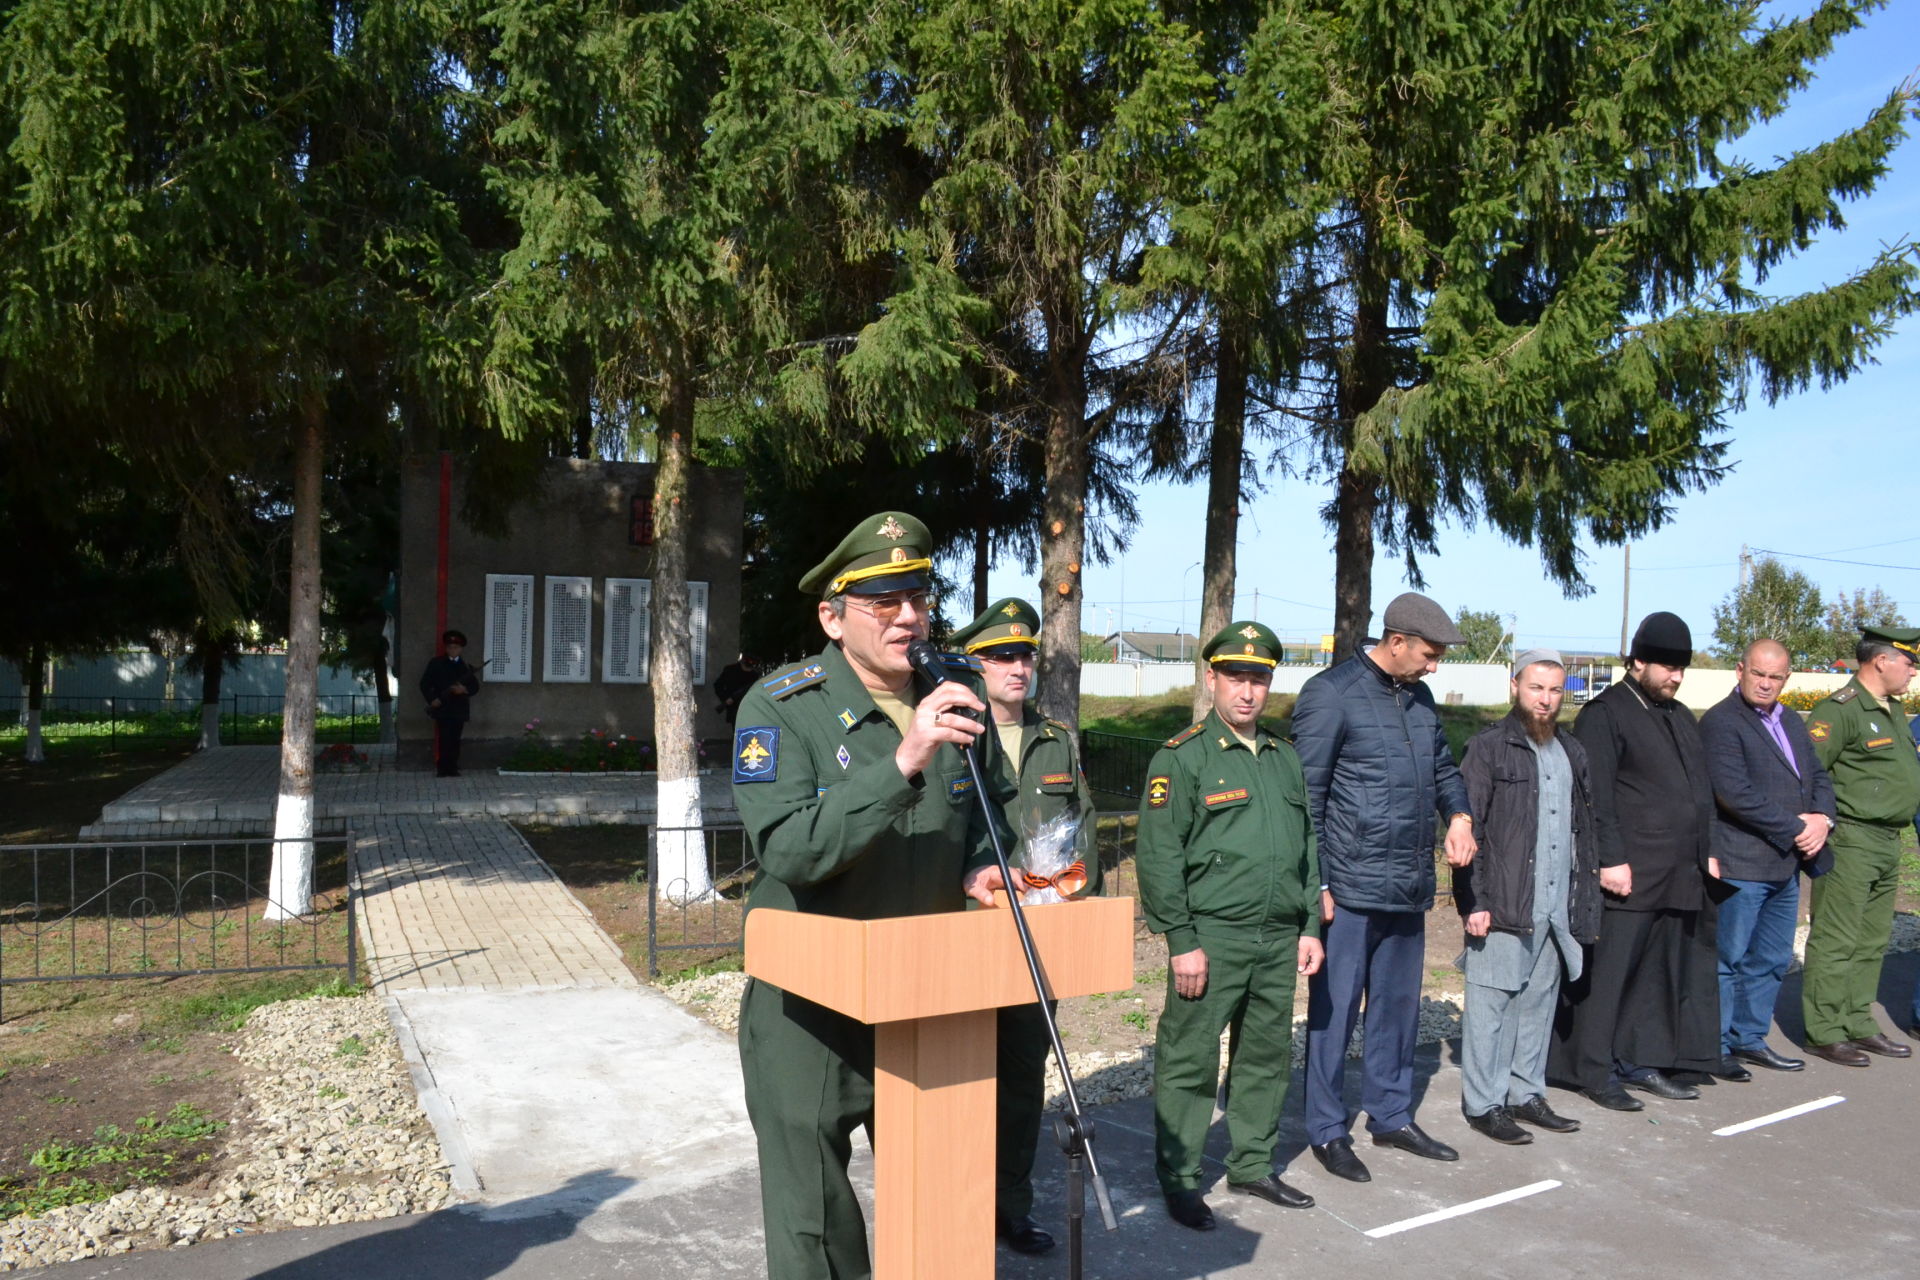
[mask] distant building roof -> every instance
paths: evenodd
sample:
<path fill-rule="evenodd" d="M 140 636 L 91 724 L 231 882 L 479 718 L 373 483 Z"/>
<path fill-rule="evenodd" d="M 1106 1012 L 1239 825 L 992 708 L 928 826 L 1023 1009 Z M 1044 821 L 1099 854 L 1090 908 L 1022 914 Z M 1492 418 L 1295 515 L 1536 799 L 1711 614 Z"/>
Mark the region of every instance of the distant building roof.
<path fill-rule="evenodd" d="M 1106 643 L 1120 646 L 1122 658 L 1130 655 L 1148 660 L 1171 661 L 1193 660 L 1199 645 L 1198 637 L 1178 632 L 1168 633 L 1160 632 L 1122 631 L 1103 637 Z"/>

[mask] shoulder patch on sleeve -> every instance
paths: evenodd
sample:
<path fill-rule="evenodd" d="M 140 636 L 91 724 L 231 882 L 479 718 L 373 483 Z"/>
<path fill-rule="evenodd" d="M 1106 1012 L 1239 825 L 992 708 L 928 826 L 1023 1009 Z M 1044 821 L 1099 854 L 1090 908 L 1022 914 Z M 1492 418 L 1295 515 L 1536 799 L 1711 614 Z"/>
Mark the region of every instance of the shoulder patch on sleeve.
<path fill-rule="evenodd" d="M 1831 694 L 1829 700 L 1836 704 L 1843 705 L 1850 702 L 1856 698 L 1859 691 L 1857 687 L 1849 685 Z"/>
<path fill-rule="evenodd" d="M 1147 805 L 1151 808 L 1164 808 L 1170 800 L 1170 777 L 1166 775 L 1155 775 L 1148 780 L 1145 795 Z"/>
<path fill-rule="evenodd" d="M 735 737 L 732 781 L 737 784 L 773 781 L 777 778 L 777 763 L 780 728 L 773 726 L 738 727 Z"/>
<path fill-rule="evenodd" d="M 816 662 L 786 670 L 762 683 L 762 690 L 777 702 L 801 689 L 817 683 L 824 678 L 824 667 Z"/>
<path fill-rule="evenodd" d="M 1813 720 L 1808 727 L 1809 736 L 1816 741 L 1824 741 L 1831 735 L 1831 725 L 1823 720 Z"/>
<path fill-rule="evenodd" d="M 1167 747 L 1177 747 L 1197 735 L 1204 728 L 1204 721 L 1192 725 L 1178 734 L 1170 738 L 1163 744 Z"/>

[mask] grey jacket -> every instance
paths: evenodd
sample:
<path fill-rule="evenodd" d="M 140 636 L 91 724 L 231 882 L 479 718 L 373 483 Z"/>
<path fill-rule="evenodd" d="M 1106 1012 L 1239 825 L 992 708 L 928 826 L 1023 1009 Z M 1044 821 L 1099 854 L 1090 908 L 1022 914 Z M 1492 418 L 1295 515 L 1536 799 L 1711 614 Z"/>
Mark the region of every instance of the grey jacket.
<path fill-rule="evenodd" d="M 1431 693 L 1423 683 L 1396 684 L 1362 653 L 1307 680 L 1296 705 L 1292 725 L 1307 784 L 1309 808 L 1318 837 L 1322 876 L 1338 905 L 1352 909 L 1396 912 L 1427 911 L 1435 897 L 1436 817 L 1470 812 L 1467 792 L 1444 735 Z"/>

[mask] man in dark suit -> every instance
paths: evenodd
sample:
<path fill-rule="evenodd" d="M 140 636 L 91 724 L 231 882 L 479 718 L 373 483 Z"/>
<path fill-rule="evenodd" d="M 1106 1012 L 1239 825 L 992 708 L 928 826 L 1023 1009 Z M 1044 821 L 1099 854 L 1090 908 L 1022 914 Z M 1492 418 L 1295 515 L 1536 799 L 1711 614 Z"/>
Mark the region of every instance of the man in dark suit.
<path fill-rule="evenodd" d="M 1717 874 L 1710 847 L 1714 802 L 1706 755 L 1694 715 L 1674 699 L 1692 657 L 1691 631 L 1677 615 L 1659 611 L 1642 620 L 1630 648 L 1626 676 L 1585 705 L 1573 730 L 1587 751 L 1593 787 L 1604 911 L 1598 939 L 1580 982 L 1566 986 L 1549 1063 L 1549 1077 L 1570 1083 L 1599 1105 L 1620 1111 L 1639 1111 L 1643 1104 L 1624 1091 L 1630 1088 L 1669 1100 L 1698 1098 L 1690 1073 L 1722 1073 L 1712 903 L 1706 881 Z M 1752 1078 L 1742 1067 L 1733 1078 Z"/>
<path fill-rule="evenodd" d="M 1833 787 L 1800 716 L 1781 707 L 1779 699 L 1790 673 L 1789 654 L 1777 640 L 1759 639 L 1748 646 L 1736 668 L 1737 688 L 1703 715 L 1700 725 L 1717 804 L 1712 841 L 1722 877 L 1733 893 L 1718 906 L 1718 970 L 1722 1051 L 1729 1057 L 1775 1070 L 1800 1071 L 1805 1061 L 1778 1054 L 1765 1042 L 1779 990 L 1789 965 L 1798 910 L 1798 870 L 1823 850 L 1837 818 Z"/>
<path fill-rule="evenodd" d="M 440 777 L 458 777 L 462 733 L 471 716 L 471 700 L 480 690 L 479 670 L 465 661 L 463 656 L 466 638 L 462 631 L 450 629 L 442 634 L 442 653 L 430 660 L 423 670 L 419 687 L 428 705 L 428 713 L 435 723 L 435 755 L 436 775 Z"/>

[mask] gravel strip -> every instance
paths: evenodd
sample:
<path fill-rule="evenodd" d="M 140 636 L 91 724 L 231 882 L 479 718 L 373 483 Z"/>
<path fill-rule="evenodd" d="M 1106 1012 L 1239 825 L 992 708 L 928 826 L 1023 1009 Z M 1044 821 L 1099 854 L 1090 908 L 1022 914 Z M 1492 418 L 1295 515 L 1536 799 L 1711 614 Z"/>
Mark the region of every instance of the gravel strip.
<path fill-rule="evenodd" d="M 446 1163 L 421 1109 L 380 1000 L 370 996 L 295 1000 L 262 1007 L 252 1013 L 233 1050 L 251 1069 L 238 1111 L 247 1124 L 229 1154 L 237 1163 L 205 1193 L 155 1187 L 124 1191 L 101 1203 L 59 1208 L 40 1218 L 17 1218 L 0 1225 L 0 1271 L 152 1248 L 182 1248 L 201 1240 L 256 1231 L 386 1218 L 444 1208 L 451 1196 Z"/>

